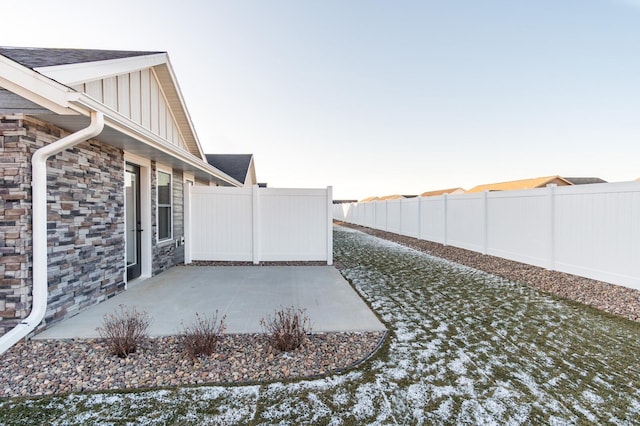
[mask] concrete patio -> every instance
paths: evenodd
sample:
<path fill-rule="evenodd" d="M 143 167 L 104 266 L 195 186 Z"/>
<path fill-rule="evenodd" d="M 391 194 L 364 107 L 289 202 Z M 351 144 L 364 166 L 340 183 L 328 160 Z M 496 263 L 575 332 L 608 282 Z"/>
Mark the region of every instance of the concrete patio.
<path fill-rule="evenodd" d="M 333 266 L 219 266 L 211 267 L 179 266 L 156 276 L 130 285 L 128 290 L 71 318 L 64 321 L 37 335 L 34 339 L 94 338 L 105 314 L 114 313 L 119 305 L 134 307 L 139 311 L 146 311 L 152 319 L 150 336 L 175 335 L 195 320 L 195 314 L 210 314 L 218 310 L 220 315 L 226 315 L 227 333 L 249 333 L 262 332 L 260 320 L 270 315 L 277 309 L 293 306 L 305 309 L 311 321 L 313 332 L 379 331 L 386 329 L 356 292 Z"/>

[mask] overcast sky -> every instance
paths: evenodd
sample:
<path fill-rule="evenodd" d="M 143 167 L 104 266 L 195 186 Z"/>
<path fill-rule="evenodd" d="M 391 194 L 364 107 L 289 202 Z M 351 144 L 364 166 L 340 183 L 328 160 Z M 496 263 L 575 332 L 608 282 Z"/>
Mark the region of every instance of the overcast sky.
<path fill-rule="evenodd" d="M 5 6 L 0 32 L 0 46 L 55 47 L 167 51 L 201 142 L 207 153 L 255 153 L 258 178 L 273 187 L 334 187 L 334 198 L 362 198 L 373 195 L 416 194 L 430 190 L 552 175 L 573 176 L 597 176 L 613 182 L 640 178 L 640 0 L 367 0 L 243 0 L 161 1 L 112 0 L 108 2 L 31 0 L 19 3 L 0 0 Z"/>

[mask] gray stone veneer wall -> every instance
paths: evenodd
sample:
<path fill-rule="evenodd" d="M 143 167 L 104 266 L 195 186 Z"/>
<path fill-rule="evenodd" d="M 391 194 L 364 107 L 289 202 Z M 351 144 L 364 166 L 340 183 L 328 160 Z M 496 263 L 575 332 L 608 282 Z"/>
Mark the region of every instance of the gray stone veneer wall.
<path fill-rule="evenodd" d="M 123 255 L 124 251 L 124 159 L 122 150 L 96 141 L 88 141 L 57 155 L 48 161 L 48 257 L 49 297 L 47 313 L 40 329 L 79 312 L 83 308 L 109 298 L 124 289 L 125 268 Z M 66 135 L 64 131 L 31 118 L 19 116 L 0 116 L 0 176 L 3 180 L 0 189 L 0 309 L 0 333 L 5 333 L 30 312 L 31 303 L 31 268 L 32 264 L 31 213 L 31 178 L 30 159 L 35 150 Z"/>
<path fill-rule="evenodd" d="M 173 183 L 173 228 L 174 238 L 178 243 L 174 252 L 174 264 L 179 264 L 184 262 L 184 246 L 182 243 L 181 239 L 184 235 L 184 185 L 183 183 L 184 179 L 182 171 L 176 170 L 174 168 Z"/>
<path fill-rule="evenodd" d="M 180 245 L 181 238 L 184 234 L 183 216 L 184 212 L 183 175 L 182 171 L 174 169 L 172 173 L 172 197 L 173 239 L 169 241 L 157 242 L 156 204 L 157 196 L 157 174 L 156 163 L 152 162 L 151 166 L 152 172 L 151 182 L 152 191 L 151 195 L 152 203 L 152 215 L 153 233 L 152 237 L 153 245 L 153 261 L 152 272 L 154 276 L 184 261 L 184 247 Z"/>

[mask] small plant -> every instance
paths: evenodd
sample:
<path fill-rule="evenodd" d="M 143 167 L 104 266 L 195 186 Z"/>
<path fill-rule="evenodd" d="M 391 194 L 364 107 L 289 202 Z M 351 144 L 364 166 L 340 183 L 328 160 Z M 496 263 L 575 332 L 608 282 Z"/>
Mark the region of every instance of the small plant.
<path fill-rule="evenodd" d="M 144 339 L 148 337 L 148 331 L 151 321 L 146 312 L 139 312 L 134 308 L 128 308 L 121 304 L 115 314 L 108 314 L 103 316 L 102 327 L 98 327 L 97 330 L 101 338 L 105 339 L 109 352 L 122 358 L 126 358 L 129 354 L 134 352 Z"/>
<path fill-rule="evenodd" d="M 218 310 L 211 316 L 201 316 L 196 312 L 196 321 L 189 326 L 185 327 L 180 337 L 185 350 L 190 357 L 194 358 L 200 355 L 211 355 L 214 351 L 226 328 L 225 319 L 226 321 L 226 315 L 219 319 Z"/>
<path fill-rule="evenodd" d="M 261 320 L 261 326 L 268 335 L 271 343 L 275 348 L 281 351 L 290 351 L 299 348 L 308 338 L 308 334 L 311 333 L 310 320 L 306 315 L 305 310 L 293 307 L 289 307 L 285 309 L 276 310 L 273 317 L 269 317 Z"/>

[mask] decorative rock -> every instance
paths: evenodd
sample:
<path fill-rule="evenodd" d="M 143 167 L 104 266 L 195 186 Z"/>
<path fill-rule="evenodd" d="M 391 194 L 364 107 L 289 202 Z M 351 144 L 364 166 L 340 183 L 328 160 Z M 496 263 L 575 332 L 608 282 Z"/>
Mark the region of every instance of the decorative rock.
<path fill-rule="evenodd" d="M 213 356 L 199 358 L 196 362 L 186 358 L 178 340 L 172 337 L 151 338 L 145 343 L 144 348 L 123 359 L 108 354 L 103 341 L 95 339 L 28 341 L 17 344 L 3 355 L 3 362 L 0 366 L 0 397 L 31 396 L 102 390 L 110 390 L 202 384 L 243 383 L 312 377 L 351 367 L 369 356 L 378 346 L 386 334 L 378 332 L 360 333 L 332 333 L 312 335 L 310 341 L 302 348 L 294 352 L 283 354 L 272 349 L 265 335 L 256 334 L 227 335 Z M 326 369 L 327 360 L 336 360 L 331 369 Z"/>

